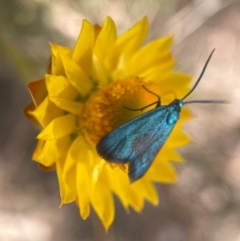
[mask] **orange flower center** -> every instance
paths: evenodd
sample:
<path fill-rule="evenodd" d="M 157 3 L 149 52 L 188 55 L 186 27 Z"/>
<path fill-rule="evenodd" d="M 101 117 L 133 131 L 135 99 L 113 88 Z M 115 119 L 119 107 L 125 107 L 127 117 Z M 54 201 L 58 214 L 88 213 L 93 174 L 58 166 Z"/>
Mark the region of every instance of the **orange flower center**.
<path fill-rule="evenodd" d="M 143 106 L 145 102 L 142 97 L 144 89 L 142 87 L 142 80 L 136 77 L 137 78 L 132 78 L 123 80 L 119 80 L 106 87 L 104 87 L 96 93 L 94 93 L 86 105 L 84 116 L 83 126 L 84 132 L 88 135 L 87 138 L 95 146 L 100 139 L 104 136 L 124 123 L 137 116 L 142 113 L 139 111 L 133 111 L 127 110 L 124 106 L 131 108 L 139 108 Z"/>

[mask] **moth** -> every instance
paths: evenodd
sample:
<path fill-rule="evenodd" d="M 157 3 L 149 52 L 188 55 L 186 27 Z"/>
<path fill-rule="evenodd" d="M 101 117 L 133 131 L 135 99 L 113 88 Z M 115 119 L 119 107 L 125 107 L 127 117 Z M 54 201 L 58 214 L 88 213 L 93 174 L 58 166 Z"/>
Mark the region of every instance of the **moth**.
<path fill-rule="evenodd" d="M 128 164 L 128 175 L 131 183 L 136 181 L 144 175 L 152 164 L 155 157 L 164 145 L 180 117 L 181 109 L 184 105 L 194 103 L 225 103 L 225 101 L 217 100 L 200 100 L 184 101 L 195 89 L 199 83 L 215 50 L 213 49 L 204 66 L 199 77 L 191 90 L 181 99 L 175 99 L 170 104 L 162 106 L 160 97 L 143 86 L 144 89 L 157 97 L 157 101 L 139 109 L 133 109 L 126 107 L 128 110 L 135 111 L 142 111 L 149 106 L 156 105 L 155 108 L 129 121 L 112 131 L 101 139 L 96 145 L 96 149 L 99 155 L 108 162 L 118 164 Z"/>

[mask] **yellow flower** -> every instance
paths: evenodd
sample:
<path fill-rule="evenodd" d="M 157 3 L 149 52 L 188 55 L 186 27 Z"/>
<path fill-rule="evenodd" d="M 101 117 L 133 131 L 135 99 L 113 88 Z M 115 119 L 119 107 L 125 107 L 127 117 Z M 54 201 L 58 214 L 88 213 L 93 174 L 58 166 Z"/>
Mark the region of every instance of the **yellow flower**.
<path fill-rule="evenodd" d="M 139 108 L 156 101 L 156 97 L 142 88 L 143 83 L 148 89 L 161 96 L 162 105 L 172 102 L 175 97 L 180 98 L 187 93 L 191 79 L 188 75 L 171 71 L 175 64 L 170 51 L 172 37 L 159 38 L 144 45 L 148 30 L 148 20 L 144 18 L 118 38 L 114 21 L 109 16 L 105 21 L 103 27 L 96 25 L 84 20 L 79 37 L 73 50 L 67 47 L 51 44 L 51 59 L 48 71 L 44 78 L 28 84 L 33 101 L 25 110 L 29 119 L 41 126 L 42 130 L 37 137 L 38 143 L 33 155 L 33 160 L 37 161 L 43 170 L 56 170 L 60 187 L 61 203 L 65 204 L 75 201 L 79 207 L 81 218 L 85 219 L 90 215 L 90 204 L 98 215 L 107 231 L 113 221 L 115 211 L 113 193 L 119 198 L 126 210 L 130 207 L 139 212 L 143 209 L 145 199 L 155 205 L 159 202 L 158 195 L 153 182 L 172 183 L 176 181 L 176 173 L 170 161 L 183 162 L 182 158 L 174 149 L 189 143 L 189 139 L 180 129 L 181 125 L 190 117 L 190 113 L 185 106 L 182 110 L 181 117 L 161 151 L 156 157 L 148 172 L 141 179 L 130 185 L 126 171 L 127 166 L 110 164 L 97 155 L 95 147 L 99 140 L 112 130 L 129 120 L 141 114 L 141 112 L 128 110 L 122 107 Z"/>

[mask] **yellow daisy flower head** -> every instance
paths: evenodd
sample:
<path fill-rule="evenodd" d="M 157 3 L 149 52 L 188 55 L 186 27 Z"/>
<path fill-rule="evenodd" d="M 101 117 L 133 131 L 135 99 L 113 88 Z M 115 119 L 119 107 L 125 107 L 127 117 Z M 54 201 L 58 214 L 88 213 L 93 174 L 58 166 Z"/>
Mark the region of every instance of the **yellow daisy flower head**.
<path fill-rule="evenodd" d="M 139 108 L 156 101 L 156 97 L 145 90 L 142 86 L 161 96 L 161 104 L 168 104 L 176 97 L 181 98 L 189 91 L 190 76 L 172 71 L 175 64 L 170 49 L 172 42 L 172 36 L 158 39 L 144 44 L 148 31 L 148 21 L 145 17 L 118 38 L 114 20 L 107 17 L 102 27 L 92 24 L 84 19 L 79 37 L 73 50 L 67 47 L 51 44 L 51 59 L 46 77 L 28 84 L 33 101 L 26 109 L 25 113 L 30 120 L 40 125 L 42 129 L 37 137 L 38 143 L 33 155 L 33 160 L 37 161 L 43 170 L 56 170 L 60 187 L 61 203 L 65 204 L 75 201 L 79 207 L 81 218 L 86 219 L 90 214 L 90 204 L 94 209 L 107 230 L 113 221 L 115 211 L 113 193 L 119 198 L 126 210 L 130 207 L 139 212 L 143 209 L 145 199 L 157 206 L 159 199 L 153 182 L 172 183 L 176 181 L 176 172 L 169 161 L 175 161 L 182 162 L 182 158 L 174 149 L 188 143 L 190 139 L 179 129 L 190 116 L 189 112 L 184 106 L 179 120 L 164 146 L 145 175 L 130 185 L 127 173 L 127 165 L 111 164 L 102 159 L 97 153 L 95 148 L 100 139 L 113 130 L 129 120 L 141 114 L 141 111 L 131 111 L 122 107 Z"/>

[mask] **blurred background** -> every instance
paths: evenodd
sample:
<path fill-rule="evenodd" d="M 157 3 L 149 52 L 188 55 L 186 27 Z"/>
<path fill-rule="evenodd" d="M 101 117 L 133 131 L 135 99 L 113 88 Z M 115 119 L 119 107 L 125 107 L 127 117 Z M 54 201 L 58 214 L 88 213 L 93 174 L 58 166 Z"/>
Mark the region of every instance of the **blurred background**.
<path fill-rule="evenodd" d="M 117 0 L 71 0 L 31 0 L 14 0 L 8 1 L 0 0 L 0 241 L 7 241 L 159 241 L 240 241 L 240 35 L 240 1 L 234 0 Z M 59 208 L 60 200 L 56 174 L 52 172 L 45 173 L 39 170 L 36 163 L 31 161 L 31 156 L 36 144 L 35 137 L 38 130 L 24 118 L 21 111 L 30 100 L 26 83 L 44 76 L 49 56 L 49 42 L 73 47 L 81 27 L 82 20 L 86 18 L 93 23 L 102 24 L 106 16 L 111 16 L 116 23 L 120 34 L 144 16 L 148 17 L 151 26 L 149 40 L 166 35 L 174 35 L 175 39 L 173 53 L 179 63 L 176 69 L 190 73 L 196 79 L 212 49 L 216 50 L 205 75 L 201 83 L 190 99 L 221 99 L 228 100 L 230 104 L 218 105 L 190 105 L 195 117 L 185 125 L 185 129 L 194 143 L 180 150 L 186 161 L 186 165 L 175 165 L 179 172 L 178 182 L 173 185 L 157 185 L 161 201 L 159 206 L 155 207 L 146 202 L 145 207 L 140 215 L 132 210 L 128 215 L 116 198 L 116 218 L 107 235 L 95 213 L 91 211 L 91 216 L 85 221 L 80 218 L 78 209 L 74 203 Z"/>

